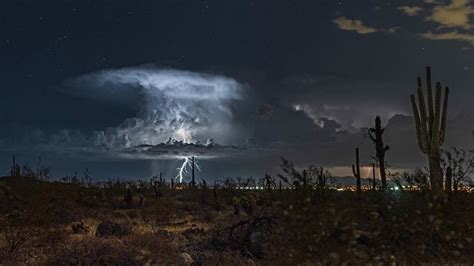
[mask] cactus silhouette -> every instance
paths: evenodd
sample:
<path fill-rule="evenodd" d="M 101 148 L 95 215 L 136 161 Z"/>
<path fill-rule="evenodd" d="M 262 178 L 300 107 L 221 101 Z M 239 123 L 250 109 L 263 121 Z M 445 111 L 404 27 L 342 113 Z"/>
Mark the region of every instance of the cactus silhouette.
<path fill-rule="evenodd" d="M 325 189 L 326 187 L 326 175 L 324 173 L 324 168 L 322 167 L 320 167 L 320 171 L 318 173 L 318 181 L 317 188 L 320 189 Z"/>
<path fill-rule="evenodd" d="M 21 170 L 20 165 L 16 163 L 16 159 L 14 155 L 13 157 L 13 162 L 11 167 L 10 174 L 13 177 L 20 177 L 21 175 Z"/>
<path fill-rule="evenodd" d="M 360 149 L 356 148 L 356 165 L 353 164 L 352 167 L 352 169 L 354 177 L 356 177 L 356 182 L 357 192 L 360 193 L 361 191 L 361 178 L 360 171 L 359 154 L 359 150 Z"/>
<path fill-rule="evenodd" d="M 384 191 L 387 187 L 386 177 L 385 162 L 385 154 L 390 148 L 389 146 L 385 146 L 383 140 L 383 135 L 385 128 L 382 128 L 381 124 L 381 120 L 380 116 L 376 116 L 375 121 L 375 128 L 371 128 L 368 130 L 368 134 L 371 140 L 374 142 L 376 150 L 376 156 L 379 166 L 382 189 Z"/>
<path fill-rule="evenodd" d="M 376 166 L 374 162 L 372 165 L 372 187 L 373 191 L 376 191 Z"/>
<path fill-rule="evenodd" d="M 192 171 L 191 182 L 190 184 L 192 189 L 196 188 L 195 175 L 195 160 L 194 155 L 192 158 L 191 156 Z"/>
<path fill-rule="evenodd" d="M 440 151 L 440 147 L 444 141 L 446 133 L 446 126 L 449 91 L 448 87 L 445 88 L 445 92 L 443 104 L 441 108 L 441 84 L 437 81 L 436 86 L 435 98 L 433 98 L 430 67 L 426 67 L 427 96 L 428 106 L 425 105 L 425 99 L 423 91 L 421 78 L 418 76 L 418 87 L 417 91 L 418 97 L 418 106 L 415 95 L 411 95 L 411 99 L 415 121 L 416 131 L 418 143 L 421 151 L 427 155 L 429 160 L 430 182 L 432 191 L 438 193 L 442 191 L 443 175 L 441 166 Z"/>
<path fill-rule="evenodd" d="M 452 191 L 453 176 L 452 169 L 451 167 L 447 167 L 446 170 L 445 191 L 449 193 L 450 192 Z"/>

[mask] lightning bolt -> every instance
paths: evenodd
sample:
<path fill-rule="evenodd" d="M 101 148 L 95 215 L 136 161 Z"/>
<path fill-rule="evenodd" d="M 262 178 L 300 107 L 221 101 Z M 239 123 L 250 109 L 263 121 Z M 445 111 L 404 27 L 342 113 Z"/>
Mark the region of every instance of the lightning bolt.
<path fill-rule="evenodd" d="M 179 180 L 179 183 L 183 183 L 182 182 L 184 178 L 184 175 L 188 173 L 187 168 L 190 163 L 189 157 L 183 157 L 184 161 L 181 166 L 177 168 L 178 172 L 177 176 L 174 178 Z"/>
<path fill-rule="evenodd" d="M 175 179 L 179 180 L 179 183 L 182 183 L 185 175 L 189 173 L 188 168 L 192 167 L 192 160 L 189 158 L 191 157 L 179 157 L 184 160 L 181 166 L 177 168 L 178 172 L 178 173 L 175 178 Z M 200 171 L 201 171 L 201 166 L 196 163 L 196 159 L 194 159 L 194 164 L 197 170 Z"/>

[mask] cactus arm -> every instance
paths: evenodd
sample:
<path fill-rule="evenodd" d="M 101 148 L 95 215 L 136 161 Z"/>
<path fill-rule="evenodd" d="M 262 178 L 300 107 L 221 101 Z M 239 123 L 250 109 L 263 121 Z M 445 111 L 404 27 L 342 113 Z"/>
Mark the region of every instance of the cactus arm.
<path fill-rule="evenodd" d="M 435 105 L 435 114 L 433 123 L 432 127 L 433 129 L 431 139 L 431 147 L 430 152 L 434 155 L 439 153 L 439 148 L 440 132 L 439 125 L 440 127 L 441 105 L 441 85 L 439 82 L 436 84 Z"/>
<path fill-rule="evenodd" d="M 429 123 L 429 119 L 426 112 L 425 98 L 424 97 L 423 90 L 421 82 L 421 78 L 418 77 L 418 90 L 417 88 L 418 96 L 419 107 L 420 125 L 421 133 L 423 137 L 425 147 L 427 147 L 426 151 L 427 150 L 429 150 L 429 144 L 431 140 L 431 136 L 430 133 L 432 129 L 431 128 L 431 124 Z"/>
<path fill-rule="evenodd" d="M 447 87 L 446 86 L 445 91 L 443 106 L 442 117 L 441 119 L 440 144 L 441 146 L 444 142 L 445 138 L 446 127 L 447 115 L 448 102 L 449 96 L 449 87 Z"/>
<path fill-rule="evenodd" d="M 368 135 L 370 139 L 374 142 L 376 142 L 376 140 L 373 134 L 371 133 L 376 131 L 374 130 L 376 129 L 371 128 L 368 132 Z"/>
<path fill-rule="evenodd" d="M 427 87 L 428 107 L 429 115 L 429 123 L 431 124 L 433 122 L 434 118 L 433 98 L 432 91 L 431 71 L 430 67 L 427 67 L 426 69 Z M 433 133 L 430 130 L 429 134 Z"/>
<path fill-rule="evenodd" d="M 428 152 L 428 148 L 427 141 L 425 138 L 424 132 L 422 131 L 420 118 L 417 105 L 416 104 L 416 99 L 414 95 L 411 95 L 411 99 L 413 111 L 413 116 L 414 114 L 416 132 L 417 136 L 418 144 L 420 148 L 423 153 L 427 153 Z"/>
<path fill-rule="evenodd" d="M 430 133 L 431 131 L 431 129 L 426 127 L 430 125 L 428 122 L 429 120 L 426 112 L 426 108 L 424 96 L 422 87 L 421 86 L 421 81 L 419 81 L 419 85 L 417 90 L 418 94 L 419 110 L 420 120 L 421 124 L 421 128 L 427 135 L 429 131 Z M 428 140 L 429 142 L 429 137 Z"/>

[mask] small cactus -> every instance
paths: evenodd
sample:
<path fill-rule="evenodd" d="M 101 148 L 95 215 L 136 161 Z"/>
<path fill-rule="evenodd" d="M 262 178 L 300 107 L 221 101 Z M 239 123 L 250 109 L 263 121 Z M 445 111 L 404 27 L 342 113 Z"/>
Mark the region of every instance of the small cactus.
<path fill-rule="evenodd" d="M 317 175 L 318 175 L 318 181 L 317 188 L 320 190 L 325 188 L 326 186 L 326 177 L 324 173 L 324 168 L 322 167 L 321 166 L 320 170 Z"/>
<path fill-rule="evenodd" d="M 352 167 L 353 174 L 356 179 L 356 188 L 358 193 L 362 192 L 361 191 L 361 176 L 360 171 L 359 154 L 359 150 L 360 149 L 356 148 L 356 165 L 353 164 Z"/>
<path fill-rule="evenodd" d="M 11 176 L 14 177 L 20 177 L 21 175 L 21 169 L 20 165 L 16 163 L 16 159 L 14 155 L 13 157 L 13 161 L 12 166 L 10 172 Z"/>
<path fill-rule="evenodd" d="M 154 189 L 155 197 L 156 198 L 160 198 L 163 196 L 162 187 L 166 184 L 166 180 L 167 179 L 163 178 L 161 171 L 159 177 L 155 176 L 152 177 L 152 182 L 151 182 Z"/>

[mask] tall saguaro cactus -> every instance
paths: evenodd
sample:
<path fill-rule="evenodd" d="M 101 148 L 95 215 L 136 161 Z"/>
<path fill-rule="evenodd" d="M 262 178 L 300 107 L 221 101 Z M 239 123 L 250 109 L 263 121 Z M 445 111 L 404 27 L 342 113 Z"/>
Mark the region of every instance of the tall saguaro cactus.
<path fill-rule="evenodd" d="M 375 128 L 371 128 L 368 132 L 370 139 L 374 142 L 376 150 L 376 156 L 379 166 L 382 189 L 383 191 L 387 188 L 386 176 L 385 163 L 385 154 L 390 148 L 389 146 L 385 146 L 383 140 L 383 135 L 385 128 L 382 128 L 380 116 L 376 116 L 375 121 Z"/>
<path fill-rule="evenodd" d="M 356 179 L 356 184 L 357 192 L 360 193 L 361 191 L 361 176 L 360 172 L 359 155 L 359 150 L 360 149 L 356 148 L 356 165 L 353 164 L 352 167 L 353 174 Z"/>
<path fill-rule="evenodd" d="M 425 105 L 425 98 L 423 92 L 421 77 L 418 77 L 418 87 L 417 91 L 418 97 L 418 106 L 415 95 L 411 95 L 411 99 L 415 121 L 416 131 L 419 146 L 421 151 L 428 156 L 429 163 L 431 190 L 435 192 L 442 192 L 443 176 L 441 165 L 440 152 L 440 147 L 443 143 L 445 138 L 448 102 L 449 94 L 449 88 L 445 87 L 445 93 L 442 108 L 441 105 L 441 92 L 442 86 L 438 81 L 436 84 L 435 98 L 433 98 L 430 67 L 426 67 L 426 73 L 427 95 L 428 106 Z"/>

